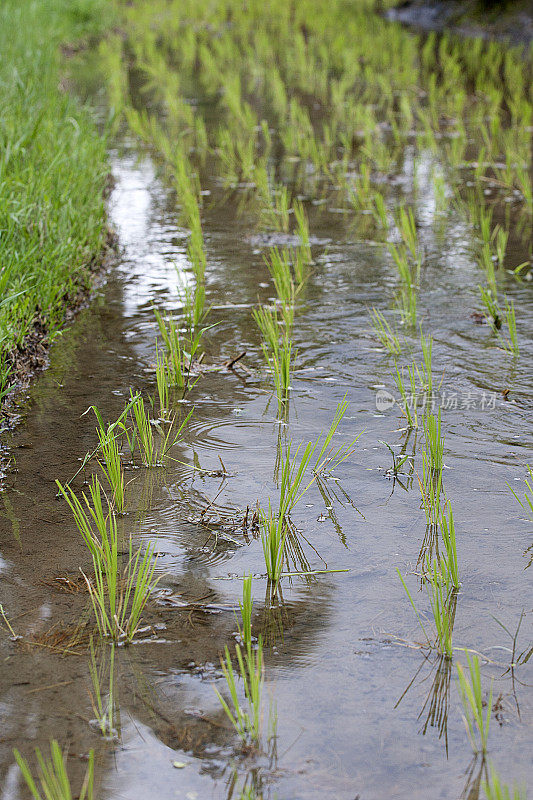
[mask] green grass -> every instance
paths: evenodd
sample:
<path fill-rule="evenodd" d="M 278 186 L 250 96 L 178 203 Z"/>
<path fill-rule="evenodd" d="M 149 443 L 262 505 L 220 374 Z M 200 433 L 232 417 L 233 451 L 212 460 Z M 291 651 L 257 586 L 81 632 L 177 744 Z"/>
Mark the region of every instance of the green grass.
<path fill-rule="evenodd" d="M 105 20 L 109 4 L 93 0 L 31 2 L 27 0 L 5 0 L 0 8 L 0 247 L 0 399 L 15 376 L 11 371 L 13 349 L 24 347 L 24 340 L 41 326 L 50 341 L 63 323 L 65 307 L 74 302 L 79 291 L 91 285 L 91 269 L 102 253 L 107 236 L 104 194 L 108 171 L 104 140 L 99 136 L 88 112 L 60 88 L 60 42 L 96 33 Z"/>

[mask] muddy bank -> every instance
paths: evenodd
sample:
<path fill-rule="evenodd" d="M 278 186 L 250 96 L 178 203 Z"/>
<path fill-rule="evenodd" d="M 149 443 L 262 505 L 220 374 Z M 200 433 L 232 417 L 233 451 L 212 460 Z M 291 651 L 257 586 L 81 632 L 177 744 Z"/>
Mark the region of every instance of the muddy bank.
<path fill-rule="evenodd" d="M 63 322 L 51 337 L 50 325 L 39 312 L 35 318 L 31 331 L 22 342 L 4 353 L 4 360 L 10 369 L 7 393 L 0 403 L 0 431 L 4 430 L 17 422 L 19 418 L 17 407 L 21 400 L 21 393 L 28 388 L 35 376 L 49 365 L 49 351 L 55 337 L 71 323 L 79 312 L 88 306 L 95 293 L 103 284 L 108 270 L 117 261 L 119 246 L 115 233 L 109 228 L 107 235 L 105 247 L 102 253 L 88 265 L 84 283 L 65 294 L 64 301 L 65 305 Z"/>
<path fill-rule="evenodd" d="M 459 0 L 406 0 L 393 8 L 388 10 L 385 15 L 388 19 L 400 22 L 423 30 L 448 31 L 464 36 L 507 41 L 513 44 L 530 44 L 533 40 L 533 4 L 529 2 L 519 3 L 485 3 L 474 0 L 463 2 Z"/>

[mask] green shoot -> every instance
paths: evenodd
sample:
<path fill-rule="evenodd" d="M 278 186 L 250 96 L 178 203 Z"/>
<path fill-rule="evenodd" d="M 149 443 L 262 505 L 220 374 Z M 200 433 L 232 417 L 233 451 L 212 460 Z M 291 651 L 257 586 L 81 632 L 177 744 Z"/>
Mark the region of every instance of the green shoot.
<path fill-rule="evenodd" d="M 398 337 L 392 330 L 389 324 L 383 315 L 379 310 L 372 308 L 371 313 L 372 322 L 376 336 L 382 345 L 394 356 L 401 354 L 401 345 Z"/>

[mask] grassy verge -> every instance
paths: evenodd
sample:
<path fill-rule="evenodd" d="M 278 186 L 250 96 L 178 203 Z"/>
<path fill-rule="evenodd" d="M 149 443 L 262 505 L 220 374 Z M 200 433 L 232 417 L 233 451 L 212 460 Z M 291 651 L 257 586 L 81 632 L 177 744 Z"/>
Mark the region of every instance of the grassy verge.
<path fill-rule="evenodd" d="M 24 374 L 42 360 L 45 348 L 64 320 L 66 309 L 79 302 L 80 293 L 89 288 L 94 267 L 104 250 L 107 236 L 104 196 L 108 170 L 104 143 L 87 111 L 64 91 L 61 86 L 59 45 L 96 35 L 105 18 L 105 6 L 102 0 L 3 0 L 0 9 L 0 402 Z"/>

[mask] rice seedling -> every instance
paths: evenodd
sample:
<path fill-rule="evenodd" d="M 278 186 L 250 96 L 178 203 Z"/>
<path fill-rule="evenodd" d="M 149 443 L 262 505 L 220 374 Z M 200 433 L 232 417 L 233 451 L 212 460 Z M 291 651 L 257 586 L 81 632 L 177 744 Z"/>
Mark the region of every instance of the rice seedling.
<path fill-rule="evenodd" d="M 286 519 L 282 516 L 273 514 L 270 504 L 267 515 L 261 512 L 260 519 L 261 539 L 264 558 L 268 579 L 273 585 L 277 584 L 281 576 L 285 559 L 285 545 L 288 529 Z"/>
<path fill-rule="evenodd" d="M 506 349 L 515 357 L 519 356 L 519 347 L 517 333 L 515 310 L 513 300 L 509 301 L 507 297 L 505 299 L 505 321 L 507 325 L 509 340 L 503 339 Z"/>
<path fill-rule="evenodd" d="M 424 378 L 424 382 L 430 396 L 433 391 L 432 368 L 432 353 L 433 339 L 431 336 L 425 337 L 421 327 L 420 329 L 420 340 L 423 356 L 423 363 L 422 367 Z"/>
<path fill-rule="evenodd" d="M 167 362 L 165 356 L 160 353 L 158 346 L 156 341 L 156 381 L 159 404 L 159 414 L 161 420 L 166 420 L 169 415 L 169 372 Z"/>
<path fill-rule="evenodd" d="M 182 347 L 178 328 L 173 317 L 169 317 L 166 322 L 158 310 L 154 308 L 154 313 L 156 320 L 166 351 L 167 358 L 166 363 L 170 384 L 180 387 L 185 387 L 187 384 L 187 378 L 190 366 L 190 361 Z"/>
<path fill-rule="evenodd" d="M 521 507 L 533 516 L 533 468 L 527 463 L 526 468 L 530 477 L 524 480 L 526 488 L 523 501 L 514 490 L 509 483 L 507 483 L 513 495 Z"/>
<path fill-rule="evenodd" d="M 89 751 L 88 764 L 82 785 L 78 793 L 73 791 L 71 785 L 66 766 L 66 754 L 62 753 L 57 740 L 52 740 L 50 744 L 50 758 L 44 757 L 39 749 L 35 751 L 38 764 L 37 768 L 39 788 L 32 775 L 30 767 L 17 749 L 13 751 L 16 760 L 26 784 L 35 800 L 73 800 L 74 796 L 81 800 L 94 800 L 94 750 Z"/>
<path fill-rule="evenodd" d="M 299 258 L 298 261 L 302 268 L 295 271 L 298 284 L 302 285 L 306 276 L 303 269 L 312 261 L 309 232 L 309 225 L 303 204 L 300 200 L 295 200 L 293 204 L 294 215 L 296 222 L 296 231 L 300 241 L 300 245 L 298 249 Z"/>
<path fill-rule="evenodd" d="M 396 224 L 399 230 L 401 237 L 411 256 L 415 263 L 416 274 L 419 275 L 421 256 L 413 210 L 410 208 L 406 210 L 405 207 L 401 206 L 396 217 Z"/>
<path fill-rule="evenodd" d="M 501 328 L 502 322 L 502 313 L 498 304 L 497 297 L 490 288 L 488 289 L 478 286 L 484 308 L 485 317 L 488 323 L 494 332 L 496 332 Z"/>
<path fill-rule="evenodd" d="M 401 345 L 398 337 L 392 330 L 389 324 L 383 315 L 379 310 L 372 308 L 370 313 L 375 333 L 380 342 L 391 354 L 396 356 L 401 354 Z"/>
<path fill-rule="evenodd" d="M 122 567 L 122 552 L 116 517 L 111 508 L 106 515 L 102 502 L 102 491 L 97 477 L 93 476 L 89 488 L 90 500 L 82 492 L 82 503 L 70 487 L 65 487 L 56 480 L 59 491 L 71 509 L 77 527 L 91 553 L 95 577 L 93 582 L 84 575 L 91 599 L 97 625 L 101 636 L 108 636 L 115 641 L 121 639 L 132 640 L 139 626 L 142 613 L 151 594 L 159 579 L 153 579 L 157 561 L 154 544 L 149 544 L 142 557 L 142 547 L 133 553 L 133 540 L 129 537 L 126 565 Z"/>
<path fill-rule="evenodd" d="M 109 665 L 105 656 L 101 659 L 99 667 L 97 664 L 94 645 L 91 637 L 90 648 L 90 656 L 89 669 L 93 690 L 91 694 L 91 701 L 95 718 L 92 723 L 106 739 L 115 739 L 118 735 L 118 728 L 117 707 L 115 689 L 115 645 L 111 644 L 110 650 Z M 106 675 L 108 672 L 108 679 L 107 696 L 103 696 L 101 687 Z"/>
<path fill-rule="evenodd" d="M 408 392 L 404 379 L 404 369 L 399 370 L 396 362 L 395 369 L 394 379 L 402 401 L 401 410 L 406 419 L 409 428 L 418 428 L 418 397 L 416 383 L 416 375 L 417 371 L 416 364 L 407 367 L 410 385 L 410 392 Z"/>
<path fill-rule="evenodd" d="M 295 351 L 293 354 L 292 343 L 288 335 L 286 333 L 276 349 L 270 355 L 265 348 L 264 352 L 273 380 L 278 402 L 278 410 L 280 414 L 286 412 L 291 382 L 291 360 L 293 356 L 297 356 Z"/>
<path fill-rule="evenodd" d="M 292 305 L 294 301 L 294 295 L 295 291 L 290 262 L 290 256 L 289 252 L 286 248 L 282 249 L 275 247 L 270 250 L 268 257 L 265 257 L 265 261 L 268 267 L 275 286 L 276 292 L 283 305 Z"/>
<path fill-rule="evenodd" d="M 318 454 L 313 470 L 314 475 L 317 476 L 324 472 L 327 467 L 329 473 L 349 457 L 354 451 L 356 443 L 363 432 L 362 430 L 350 443 L 344 443 L 335 451 L 330 446 L 333 437 L 349 406 L 348 402 L 345 395 L 343 399 L 337 406 L 335 414 Z M 320 436 L 317 442 L 317 446 L 320 442 Z"/>
<path fill-rule="evenodd" d="M 487 781 L 483 781 L 482 786 L 484 792 L 486 796 L 486 800 L 527 800 L 526 787 L 515 786 L 511 789 L 506 785 L 501 782 L 498 774 L 492 764 L 489 769 L 489 776 Z"/>
<path fill-rule="evenodd" d="M 509 234 L 510 233 L 500 226 L 496 226 L 493 235 L 495 243 L 497 262 L 500 267 L 503 267 Z"/>
<path fill-rule="evenodd" d="M 124 510 L 125 504 L 124 475 L 118 441 L 118 435 L 115 434 L 113 429 L 111 432 L 103 430 L 102 426 L 97 427 L 97 433 L 99 441 L 99 453 L 101 457 L 99 461 L 100 466 L 105 476 L 112 491 L 112 501 L 117 511 L 121 514 Z"/>
<path fill-rule="evenodd" d="M 143 398 L 138 395 L 135 399 L 132 392 L 131 418 L 135 430 L 135 434 L 143 465 L 149 467 L 160 466 L 168 456 L 169 450 L 177 443 L 184 428 L 192 413 L 192 410 L 180 424 L 178 430 L 174 433 L 174 420 L 165 432 L 157 421 L 151 419 L 145 407 Z M 159 443 L 154 435 L 154 428 L 159 435 Z"/>
<path fill-rule="evenodd" d="M 444 562 L 444 571 L 449 577 L 449 582 L 453 589 L 458 590 L 460 586 L 456 542 L 455 526 L 451 506 L 450 508 L 448 503 L 448 516 L 445 510 L 442 511 L 439 521 L 439 525 L 446 552 L 446 556 L 441 556 L 441 562 Z"/>
<path fill-rule="evenodd" d="M 426 452 L 428 456 L 428 465 L 430 469 L 436 472 L 441 471 L 444 465 L 443 459 L 444 451 L 444 437 L 441 432 L 441 409 L 439 408 L 438 415 L 430 414 L 425 415 L 423 419 L 423 427 L 425 439 Z"/>
<path fill-rule="evenodd" d="M 387 210 L 384 197 L 381 193 L 377 192 L 374 195 L 373 204 L 371 211 L 376 223 L 380 225 L 386 233 L 388 231 L 389 225 Z"/>
<path fill-rule="evenodd" d="M 464 721 L 468 737 L 475 754 L 480 753 L 485 754 L 487 750 L 488 737 L 492 710 L 492 682 L 486 703 L 483 698 L 479 660 L 477 655 L 472 656 L 465 650 L 468 667 L 468 675 L 461 665 L 457 663 L 458 687 L 464 712 Z"/>
<path fill-rule="evenodd" d="M 255 321 L 263 337 L 264 342 L 263 347 L 267 347 L 269 352 L 277 352 L 279 349 L 280 327 L 276 306 L 260 306 L 253 310 L 252 313 Z M 268 363 L 268 352 L 264 355 Z"/>

